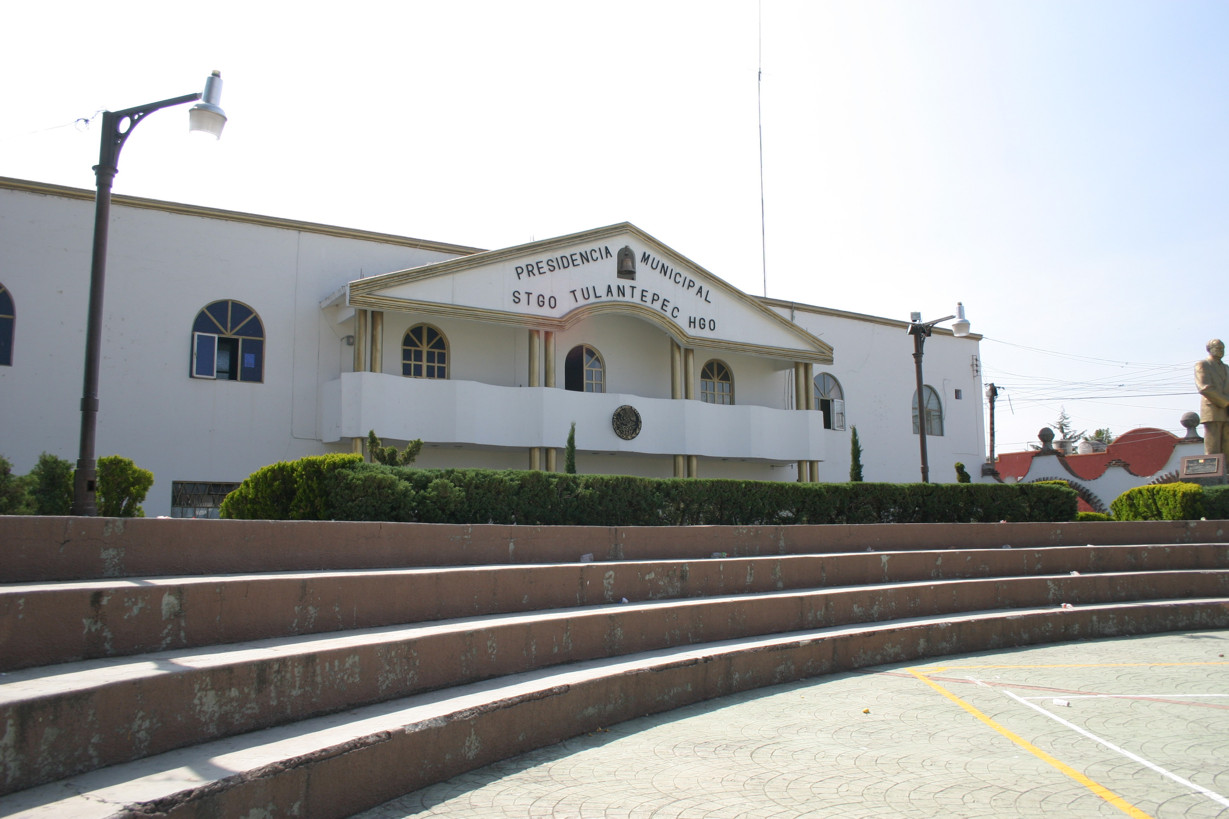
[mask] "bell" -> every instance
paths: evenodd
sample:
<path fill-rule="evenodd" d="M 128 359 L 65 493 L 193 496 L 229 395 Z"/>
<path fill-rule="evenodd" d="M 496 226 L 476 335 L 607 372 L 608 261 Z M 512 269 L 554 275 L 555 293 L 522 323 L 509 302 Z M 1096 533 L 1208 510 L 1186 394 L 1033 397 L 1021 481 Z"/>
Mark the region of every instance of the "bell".
<path fill-rule="evenodd" d="M 636 276 L 635 260 L 634 251 L 628 246 L 626 246 L 619 251 L 617 259 L 617 277 L 621 279 L 629 279 L 634 280 Z"/>

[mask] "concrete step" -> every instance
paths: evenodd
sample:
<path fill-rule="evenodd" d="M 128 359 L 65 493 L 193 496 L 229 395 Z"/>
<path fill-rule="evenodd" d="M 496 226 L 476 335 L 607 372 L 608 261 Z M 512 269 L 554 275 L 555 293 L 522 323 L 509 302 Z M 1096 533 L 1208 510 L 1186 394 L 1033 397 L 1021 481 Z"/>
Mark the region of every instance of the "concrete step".
<path fill-rule="evenodd" d="M 812 526 L 566 527 L 349 522 L 255 521 L 0 516 L 0 543 L 5 544 L 0 583 L 177 575 L 467 565 L 572 563 L 592 554 L 594 561 L 697 560 L 720 554 L 735 557 L 881 551 L 1057 546 L 1222 543 L 1229 539 L 1227 521 L 1070 522 L 1060 523 L 876 524 Z"/>
<path fill-rule="evenodd" d="M 26 788 L 96 767 L 365 704 L 551 666 L 704 643 L 833 626 L 927 616 L 948 616 L 971 610 L 1097 605 L 1125 601 L 1229 597 L 1229 569 L 1048 575 L 924 581 L 663 600 L 525 612 L 294 637 L 24 669 L 6 674 L 0 684 L 0 725 L 8 725 L 4 745 L 10 754 L 0 776 L 0 794 Z"/>
<path fill-rule="evenodd" d="M 0 584 L 0 671 L 96 658 L 247 641 L 279 636 L 315 633 L 499 613 L 509 613 L 616 602 L 699 597 L 894 581 L 1126 571 L 1229 568 L 1229 544 L 1211 544 L 901 551 L 692 560 L 477 566 L 156 577 Z"/>
<path fill-rule="evenodd" d="M 874 663 L 1084 637 L 1229 627 L 1229 540 L 1222 521 L 1137 524 L 953 524 L 811 527 L 531 527 L 255 521 L 0 518 L 0 778 L 0 815 L 345 816 L 455 773 L 617 721 L 748 688 Z"/>
<path fill-rule="evenodd" d="M 190 747 L 91 772 L 0 798 L 0 815 L 27 817 L 86 818 L 140 815 L 181 816 L 297 815 L 323 819 L 348 816 L 404 793 L 494 761 L 626 719 L 748 689 L 870 665 L 1061 640 L 1223 627 L 1229 624 L 1229 598 L 1170 600 L 978 612 L 825 628 L 681 647 L 537 670 L 393 700 Z M 6 749 L 3 761 L 13 760 L 13 749 Z"/>

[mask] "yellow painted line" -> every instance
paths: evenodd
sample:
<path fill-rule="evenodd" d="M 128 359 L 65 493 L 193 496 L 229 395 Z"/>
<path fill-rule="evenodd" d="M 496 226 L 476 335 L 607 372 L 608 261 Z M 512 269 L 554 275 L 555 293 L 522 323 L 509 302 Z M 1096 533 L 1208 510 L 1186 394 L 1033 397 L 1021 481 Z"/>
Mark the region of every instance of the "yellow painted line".
<path fill-rule="evenodd" d="M 1113 792 L 1062 762 L 998 723 L 976 708 L 955 695 L 914 668 L 909 668 L 909 673 L 917 679 L 924 683 L 1006 738 L 1087 788 L 1099 797 L 1113 805 L 1128 815 L 1140 819 L 1154 819 L 1150 815 L 1143 812 Z"/>

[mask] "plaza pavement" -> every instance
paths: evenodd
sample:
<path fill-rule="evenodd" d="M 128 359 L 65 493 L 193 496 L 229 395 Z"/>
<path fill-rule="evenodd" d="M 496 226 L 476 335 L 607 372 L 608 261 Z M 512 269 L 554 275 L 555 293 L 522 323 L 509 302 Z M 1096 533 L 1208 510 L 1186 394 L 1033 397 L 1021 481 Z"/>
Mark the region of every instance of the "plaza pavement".
<path fill-rule="evenodd" d="M 403 817 L 669 819 L 913 817 L 1053 817 L 1057 819 L 1092 817 L 1229 817 L 1229 631 L 1205 631 L 1062 644 L 942 658 L 923 663 L 881 666 L 754 691 L 624 723 L 474 771 L 360 814 L 363 819 L 399 819 Z"/>

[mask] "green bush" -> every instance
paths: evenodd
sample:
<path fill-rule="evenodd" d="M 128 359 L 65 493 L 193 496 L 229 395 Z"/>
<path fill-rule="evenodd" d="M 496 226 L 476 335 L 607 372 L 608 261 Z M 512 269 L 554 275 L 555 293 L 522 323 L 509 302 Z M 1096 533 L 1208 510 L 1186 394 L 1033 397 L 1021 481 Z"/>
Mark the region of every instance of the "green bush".
<path fill-rule="evenodd" d="M 338 453 L 320 456 L 309 456 L 293 462 L 279 462 L 262 468 L 248 477 L 223 500 L 219 515 L 224 518 L 251 519 L 296 519 L 327 520 L 336 518 L 333 502 L 333 488 L 332 476 L 335 471 L 354 468 L 362 463 L 362 455 Z"/>
<path fill-rule="evenodd" d="M 1110 504 L 1113 517 L 1120 521 L 1155 520 L 1192 520 L 1204 517 L 1204 495 L 1202 487 L 1196 484 L 1178 482 L 1137 487 L 1124 492 Z"/>
<path fill-rule="evenodd" d="M 1091 511 L 1081 511 L 1077 513 L 1076 520 L 1081 522 L 1092 521 L 1112 521 L 1113 519 L 1110 515 L 1103 513 Z"/>
<path fill-rule="evenodd" d="M 416 495 L 410 484 L 397 474 L 397 470 L 380 465 L 360 463 L 348 467 L 336 469 L 328 478 L 328 489 L 332 511 L 330 517 L 321 519 L 344 520 L 372 520 L 402 522 L 413 521 Z M 241 517 L 237 514 L 227 515 L 224 506 L 223 517 Z"/>
<path fill-rule="evenodd" d="M 144 517 L 144 511 L 141 505 L 154 481 L 154 476 L 151 471 L 137 467 L 131 459 L 114 455 L 101 457 L 97 461 L 97 511 L 100 516 L 111 517 Z"/>
<path fill-rule="evenodd" d="M 43 452 L 31 473 L 29 491 L 34 514 L 62 516 L 71 514 L 74 494 L 74 468 L 71 462 L 48 453 Z"/>
<path fill-rule="evenodd" d="M 1204 486 L 1203 490 L 1204 496 L 1204 518 L 1217 520 L 1229 519 L 1229 486 Z"/>
<path fill-rule="evenodd" d="M 360 463 L 362 459 L 360 455 L 351 453 L 335 453 L 321 456 L 305 457 L 293 463 L 294 495 L 290 503 L 290 515 L 292 519 L 327 520 L 334 518 L 331 506 L 331 485 L 329 478 L 332 473 Z"/>
<path fill-rule="evenodd" d="M 222 516 L 240 518 L 292 518 L 546 525 L 751 525 L 921 522 L 1074 521 L 1077 502 L 1076 492 L 1063 485 L 829 483 L 825 484 L 731 480 L 657 479 L 612 475 L 580 475 L 534 471 L 460 469 L 423 469 L 362 463 L 359 457 L 347 454 L 273 465 L 251 475 L 223 504 Z"/>
<path fill-rule="evenodd" d="M 268 519 L 272 520 L 291 519 L 291 506 L 295 493 L 295 465 L 290 462 L 278 462 L 261 468 L 247 478 L 222 501 L 219 513 L 221 518 L 258 519 Z"/>

